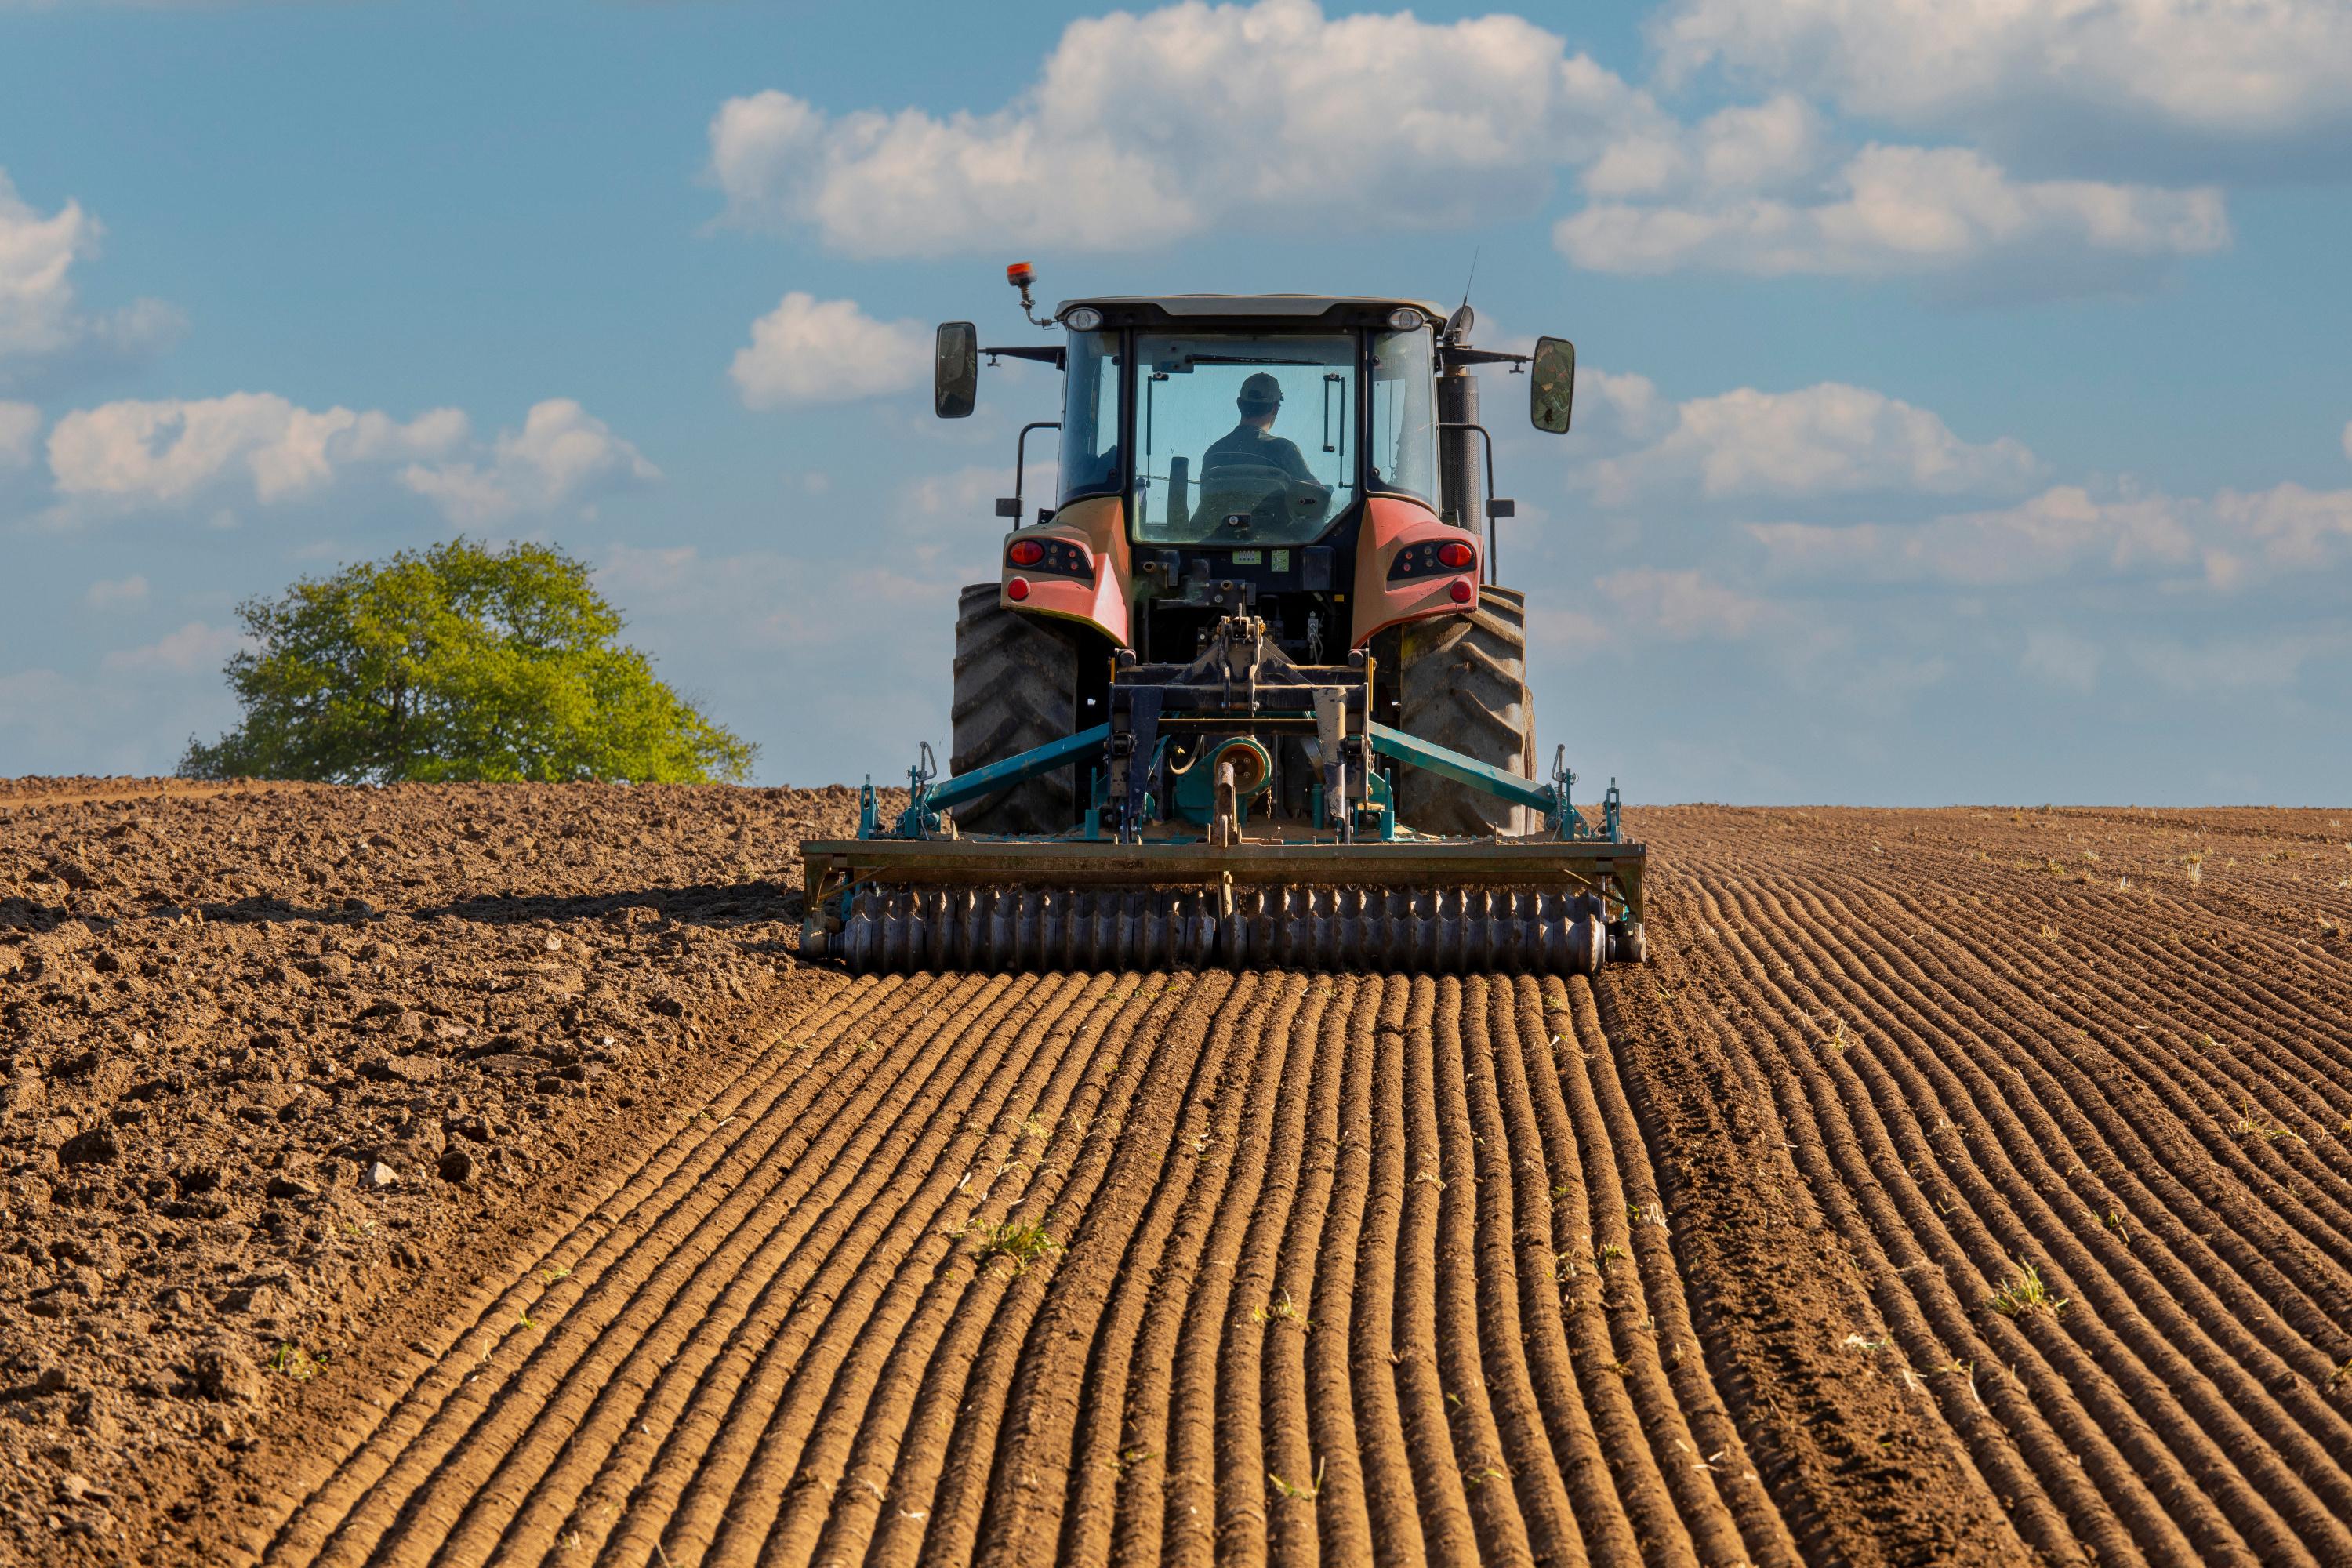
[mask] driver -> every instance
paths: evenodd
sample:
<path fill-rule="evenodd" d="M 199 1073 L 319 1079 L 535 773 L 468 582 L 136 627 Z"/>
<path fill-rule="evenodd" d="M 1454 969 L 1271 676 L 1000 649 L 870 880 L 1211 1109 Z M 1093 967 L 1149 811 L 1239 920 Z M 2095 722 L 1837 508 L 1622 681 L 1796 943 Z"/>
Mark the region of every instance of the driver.
<path fill-rule="evenodd" d="M 1321 489 L 1296 444 L 1270 433 L 1283 398 L 1280 381 L 1270 373 L 1252 373 L 1243 384 L 1236 402 L 1241 420 L 1232 431 L 1211 445 L 1202 457 L 1202 477 L 1221 468 L 1252 466 L 1273 468 L 1297 480 Z"/>

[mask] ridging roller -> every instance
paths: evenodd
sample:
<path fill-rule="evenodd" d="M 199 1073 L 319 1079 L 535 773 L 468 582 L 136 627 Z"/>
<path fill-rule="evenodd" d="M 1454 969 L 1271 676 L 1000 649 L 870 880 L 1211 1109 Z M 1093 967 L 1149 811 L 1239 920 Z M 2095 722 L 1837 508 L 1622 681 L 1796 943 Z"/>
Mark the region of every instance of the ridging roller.
<path fill-rule="evenodd" d="M 867 887 L 857 892 L 833 950 L 852 972 L 1129 970 L 1267 967 L 1390 971 L 1593 973 L 1609 959 L 1639 961 L 1643 937 L 1638 926 L 1611 931 L 1600 896 L 1516 889 L 1414 890 L 1338 887 L 1236 891 L 1231 913 L 1220 913 L 1216 900 L 1196 889 L 927 889 Z"/>

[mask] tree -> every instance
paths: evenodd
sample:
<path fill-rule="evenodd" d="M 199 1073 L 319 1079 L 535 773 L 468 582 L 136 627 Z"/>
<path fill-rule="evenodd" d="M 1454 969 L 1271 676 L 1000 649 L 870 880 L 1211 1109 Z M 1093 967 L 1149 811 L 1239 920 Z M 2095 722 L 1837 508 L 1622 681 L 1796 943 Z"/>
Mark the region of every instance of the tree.
<path fill-rule="evenodd" d="M 210 746 L 193 740 L 179 770 L 186 777 L 254 776 L 345 783 L 448 780 L 695 782 L 743 779 L 757 748 L 711 721 L 655 677 L 645 655 L 615 642 L 623 619 L 592 587 L 586 564 L 552 547 L 521 542 L 497 551 L 461 537 L 422 552 L 404 552 L 318 580 L 299 580 L 276 601 L 248 600 L 237 611 L 252 642 L 224 668 L 244 709 L 244 722 Z"/>

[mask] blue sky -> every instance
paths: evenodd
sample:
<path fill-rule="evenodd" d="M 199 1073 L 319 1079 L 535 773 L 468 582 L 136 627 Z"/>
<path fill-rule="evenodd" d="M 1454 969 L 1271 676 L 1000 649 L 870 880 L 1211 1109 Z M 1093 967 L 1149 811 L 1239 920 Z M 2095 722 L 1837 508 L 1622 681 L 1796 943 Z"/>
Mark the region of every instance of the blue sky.
<path fill-rule="evenodd" d="M 804 784 L 898 771 L 921 738 L 942 743 L 955 586 L 991 574 L 1015 427 L 1054 413 L 1051 377 L 1026 366 L 992 373 L 972 421 L 932 421 L 922 385 L 929 322 L 971 316 L 998 338 L 1023 332 L 1001 266 L 1034 260 L 1045 293 L 1297 289 L 1458 296 L 1475 249 L 1484 342 L 1571 335 L 1582 360 L 1577 431 L 1552 441 L 1506 417 L 1519 383 L 1488 382 L 1505 492 L 1504 577 L 1531 594 L 1542 739 L 1637 800 L 2341 802 L 2352 752 L 2352 11 L 2339 3 L 2134 0 L 1957 9 L 1927 0 L 1671 0 L 1653 7 L 1357 9 L 1281 0 L 1244 7 L 270 5 L 114 6 L 0 0 L 0 509 L 11 612 L 0 627 L 0 773 L 160 772 L 236 718 L 218 668 L 236 645 L 235 604 L 306 574 L 466 531 L 555 540 L 588 558 L 665 676 L 762 746 L 761 778 Z"/>

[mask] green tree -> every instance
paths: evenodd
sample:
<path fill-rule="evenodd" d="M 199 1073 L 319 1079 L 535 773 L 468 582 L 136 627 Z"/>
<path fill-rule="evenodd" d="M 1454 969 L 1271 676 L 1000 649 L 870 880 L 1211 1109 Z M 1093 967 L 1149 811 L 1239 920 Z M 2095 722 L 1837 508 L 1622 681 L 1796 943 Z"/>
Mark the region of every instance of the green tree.
<path fill-rule="evenodd" d="M 244 722 L 212 745 L 193 740 L 179 771 L 187 777 L 255 776 L 346 783 L 449 780 L 696 782 L 743 779 L 757 748 L 712 721 L 656 678 L 645 655 L 616 641 L 623 619 L 592 587 L 586 564 L 552 547 L 521 542 L 496 551 L 462 537 L 428 550 L 346 568 L 325 579 L 298 581 L 278 600 L 250 600 L 238 608 L 253 646 L 231 658 L 225 670 L 244 709 Z"/>

